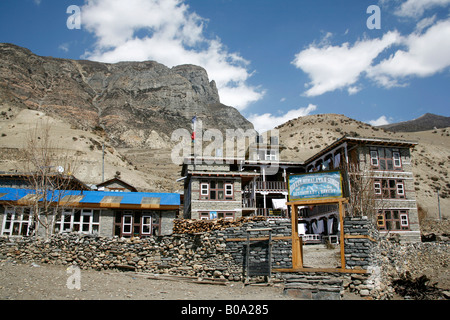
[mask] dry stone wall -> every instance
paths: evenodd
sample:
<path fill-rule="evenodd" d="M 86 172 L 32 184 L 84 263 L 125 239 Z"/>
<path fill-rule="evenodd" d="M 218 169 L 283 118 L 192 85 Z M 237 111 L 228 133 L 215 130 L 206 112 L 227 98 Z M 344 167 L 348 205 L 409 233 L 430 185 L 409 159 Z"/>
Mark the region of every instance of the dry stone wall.
<path fill-rule="evenodd" d="M 179 234 L 141 239 L 137 238 L 128 239 L 72 234 L 59 234 L 47 239 L 0 237 L 0 260 L 14 260 L 25 263 L 42 263 L 66 265 L 76 264 L 83 269 L 105 270 L 110 269 L 131 270 L 159 274 L 168 274 L 239 281 L 245 281 L 246 241 L 241 241 L 249 234 L 251 238 L 267 237 L 268 233 L 265 229 L 270 228 L 273 237 L 289 237 L 291 233 L 290 221 L 252 221 L 233 227 L 194 234 Z M 449 242 L 427 243 L 412 243 L 400 244 L 377 237 L 377 233 L 369 228 L 370 224 L 365 218 L 350 218 L 345 220 L 344 227 L 347 235 L 367 235 L 376 240 L 364 239 L 345 239 L 346 268 L 367 269 L 367 274 L 315 273 L 272 274 L 272 276 L 285 279 L 287 288 L 299 290 L 289 291 L 308 299 L 339 299 L 344 289 L 364 296 L 380 299 L 391 299 L 393 295 L 392 280 L 409 271 L 414 277 L 420 276 L 425 271 L 438 267 L 442 270 L 448 270 L 448 263 L 450 256 L 450 246 Z M 272 245 L 272 268 L 292 268 L 291 240 L 273 240 Z M 261 263 L 267 260 L 267 241 L 253 241 L 250 250 L 251 263 Z"/>
<path fill-rule="evenodd" d="M 274 222 L 260 221 L 252 223 L 245 223 L 241 227 L 231 228 L 198 234 L 174 234 L 170 236 L 154 237 L 142 239 L 137 238 L 127 239 L 73 234 L 75 233 L 57 234 L 46 240 L 38 238 L 0 238 L 0 259 L 12 259 L 27 263 L 31 262 L 66 265 L 75 264 L 84 269 L 93 269 L 100 270 L 113 269 L 130 270 L 154 273 L 164 273 L 191 276 L 220 278 L 232 281 L 243 281 L 244 241 L 226 241 L 230 238 L 246 238 L 246 229 L 251 228 L 272 227 L 274 231 L 273 236 L 281 236 L 290 235 L 290 225 L 285 222 Z M 273 244 L 273 265 L 277 267 L 288 267 L 290 263 L 290 241 L 280 241 Z M 259 237 L 253 231 L 251 237 Z M 260 258 L 258 254 L 253 257 Z"/>

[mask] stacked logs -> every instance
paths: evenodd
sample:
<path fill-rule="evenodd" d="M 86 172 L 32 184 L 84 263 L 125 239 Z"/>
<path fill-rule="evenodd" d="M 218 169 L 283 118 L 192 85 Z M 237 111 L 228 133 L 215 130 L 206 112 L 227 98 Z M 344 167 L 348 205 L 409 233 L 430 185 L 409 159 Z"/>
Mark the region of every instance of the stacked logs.
<path fill-rule="evenodd" d="M 194 234 L 214 231 L 218 230 L 222 230 L 233 227 L 239 227 L 243 224 L 248 222 L 257 221 L 263 221 L 267 219 L 262 216 L 254 216 L 252 217 L 242 217 L 235 220 L 227 219 L 201 220 L 179 219 L 174 220 L 173 233 L 176 234 Z"/>

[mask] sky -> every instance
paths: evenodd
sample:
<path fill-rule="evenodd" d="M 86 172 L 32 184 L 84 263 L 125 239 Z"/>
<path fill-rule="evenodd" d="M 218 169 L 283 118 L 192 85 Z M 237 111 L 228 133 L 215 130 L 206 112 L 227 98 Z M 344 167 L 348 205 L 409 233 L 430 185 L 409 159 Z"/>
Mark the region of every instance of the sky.
<path fill-rule="evenodd" d="M 154 60 L 169 67 L 184 64 L 195 64 L 205 68 L 211 81 L 215 80 L 222 103 L 235 107 L 260 131 L 268 130 L 291 119 L 312 114 L 337 113 L 374 125 L 379 125 L 415 119 L 427 112 L 450 117 L 450 0 L 199 0 L 0 0 L 0 42 L 11 43 L 27 48 L 37 55 L 73 59 L 85 59 L 106 62 Z"/>

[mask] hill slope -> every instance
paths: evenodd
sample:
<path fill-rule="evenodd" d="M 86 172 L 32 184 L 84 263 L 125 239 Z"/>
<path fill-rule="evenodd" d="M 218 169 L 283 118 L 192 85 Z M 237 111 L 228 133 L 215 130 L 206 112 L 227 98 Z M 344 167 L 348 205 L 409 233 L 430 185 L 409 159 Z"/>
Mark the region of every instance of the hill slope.
<path fill-rule="evenodd" d="M 380 126 L 379 127 L 389 131 L 398 132 L 415 132 L 443 128 L 450 127 L 450 117 L 441 116 L 429 113 L 427 113 L 416 119 L 408 121 L 396 123 Z"/>

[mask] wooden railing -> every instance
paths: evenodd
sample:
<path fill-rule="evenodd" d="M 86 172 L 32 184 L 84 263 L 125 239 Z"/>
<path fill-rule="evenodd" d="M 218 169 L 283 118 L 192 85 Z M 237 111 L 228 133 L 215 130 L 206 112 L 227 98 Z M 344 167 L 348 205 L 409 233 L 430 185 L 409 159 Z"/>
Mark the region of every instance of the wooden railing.
<path fill-rule="evenodd" d="M 255 189 L 258 191 L 287 191 L 287 183 L 282 181 L 256 181 L 255 184 Z"/>

